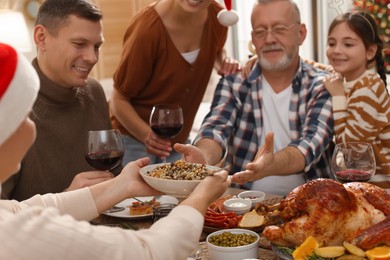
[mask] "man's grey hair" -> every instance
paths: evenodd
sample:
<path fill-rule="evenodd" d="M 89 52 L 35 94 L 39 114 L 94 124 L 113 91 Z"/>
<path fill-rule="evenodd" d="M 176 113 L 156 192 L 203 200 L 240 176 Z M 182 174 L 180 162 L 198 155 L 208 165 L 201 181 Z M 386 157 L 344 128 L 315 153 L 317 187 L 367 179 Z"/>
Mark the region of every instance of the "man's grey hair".
<path fill-rule="evenodd" d="M 291 0 L 257 0 L 257 4 L 267 4 L 272 2 L 281 1 L 285 1 L 290 3 L 293 7 L 296 13 L 297 18 L 297 22 L 300 23 L 301 23 L 300 11 L 298 6 L 295 1 Z"/>

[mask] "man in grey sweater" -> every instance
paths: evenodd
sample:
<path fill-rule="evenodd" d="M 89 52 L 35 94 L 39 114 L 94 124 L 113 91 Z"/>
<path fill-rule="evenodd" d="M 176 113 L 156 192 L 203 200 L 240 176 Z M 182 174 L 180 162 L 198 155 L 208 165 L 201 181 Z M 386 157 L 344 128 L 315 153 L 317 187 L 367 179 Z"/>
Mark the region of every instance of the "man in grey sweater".
<path fill-rule="evenodd" d="M 54 193 L 81 188 L 111 179 L 114 175 L 109 172 L 97 171 L 88 164 L 84 157 L 84 148 L 88 130 L 111 129 L 107 102 L 101 85 L 95 80 L 89 77 L 89 73 L 98 60 L 100 47 L 103 43 L 102 14 L 98 8 L 88 1 L 76 0 L 69 1 L 63 0 L 48 0 L 43 3 L 38 14 L 34 31 L 34 40 L 37 47 L 37 56 L 32 63 L 40 78 L 40 90 L 30 118 L 35 122 L 37 129 L 37 137 L 36 141 L 22 162 L 21 170 L 3 185 L 1 198 L 23 200 L 37 194 Z"/>

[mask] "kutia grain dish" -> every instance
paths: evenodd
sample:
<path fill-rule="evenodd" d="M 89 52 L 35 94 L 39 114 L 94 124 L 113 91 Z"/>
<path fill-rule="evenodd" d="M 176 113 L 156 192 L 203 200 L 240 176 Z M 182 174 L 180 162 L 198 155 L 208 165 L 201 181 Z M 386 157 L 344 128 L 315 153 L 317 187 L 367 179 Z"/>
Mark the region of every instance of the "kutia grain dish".
<path fill-rule="evenodd" d="M 212 174 L 213 172 L 206 168 L 206 165 L 200 164 L 190 163 L 180 160 L 167 164 L 161 165 L 150 171 L 148 173 L 149 176 L 163 179 L 178 180 L 202 180 L 208 175 Z"/>

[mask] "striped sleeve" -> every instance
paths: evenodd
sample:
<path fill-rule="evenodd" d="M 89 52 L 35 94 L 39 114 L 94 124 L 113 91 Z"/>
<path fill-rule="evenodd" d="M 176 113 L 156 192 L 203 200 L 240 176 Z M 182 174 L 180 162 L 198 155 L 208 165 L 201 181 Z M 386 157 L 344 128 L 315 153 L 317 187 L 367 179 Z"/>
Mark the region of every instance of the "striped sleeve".
<path fill-rule="evenodd" d="M 347 104 L 344 109 L 340 103 L 333 99 L 333 108 L 335 124 L 335 128 L 336 142 L 357 141 L 373 142 L 379 134 L 389 123 L 387 117 L 385 108 L 389 106 L 389 100 L 381 79 L 377 76 L 371 77 L 367 76 L 356 82 L 352 87 L 347 97 Z"/>

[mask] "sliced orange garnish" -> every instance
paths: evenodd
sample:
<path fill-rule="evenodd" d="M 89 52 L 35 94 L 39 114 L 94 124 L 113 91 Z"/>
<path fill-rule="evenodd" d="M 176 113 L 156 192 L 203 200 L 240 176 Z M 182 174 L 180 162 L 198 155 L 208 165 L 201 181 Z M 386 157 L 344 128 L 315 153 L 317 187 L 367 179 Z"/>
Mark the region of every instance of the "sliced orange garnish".
<path fill-rule="evenodd" d="M 304 242 L 294 250 L 292 255 L 293 255 L 294 260 L 301 260 L 306 259 L 312 255 L 315 249 L 319 247 L 319 245 L 315 238 L 311 236 L 307 237 Z"/>
<path fill-rule="evenodd" d="M 376 247 L 372 249 L 366 251 L 366 256 L 367 256 L 369 260 L 390 260 L 390 247 L 386 246 L 382 246 L 380 247 Z"/>

